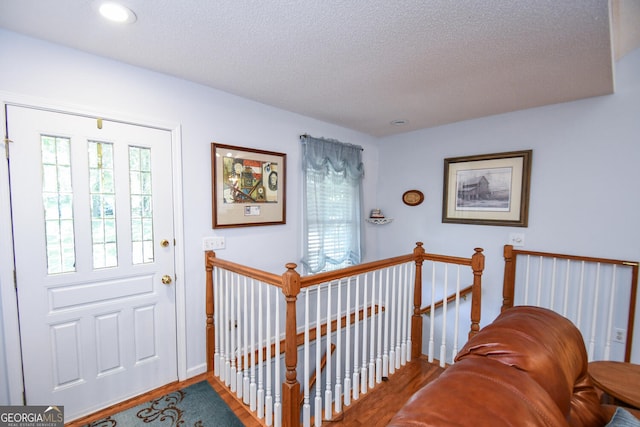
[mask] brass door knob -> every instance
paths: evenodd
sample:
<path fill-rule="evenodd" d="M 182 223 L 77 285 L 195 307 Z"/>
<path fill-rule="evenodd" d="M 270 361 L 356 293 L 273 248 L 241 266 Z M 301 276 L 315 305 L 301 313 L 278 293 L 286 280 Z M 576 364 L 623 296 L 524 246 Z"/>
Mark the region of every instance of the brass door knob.
<path fill-rule="evenodd" d="M 164 275 L 161 280 L 163 284 L 168 285 L 172 283 L 172 279 L 171 276 L 167 275 Z"/>
<path fill-rule="evenodd" d="M 163 239 L 162 241 L 161 239 L 160 245 L 163 247 L 168 247 L 170 243 L 167 239 Z"/>

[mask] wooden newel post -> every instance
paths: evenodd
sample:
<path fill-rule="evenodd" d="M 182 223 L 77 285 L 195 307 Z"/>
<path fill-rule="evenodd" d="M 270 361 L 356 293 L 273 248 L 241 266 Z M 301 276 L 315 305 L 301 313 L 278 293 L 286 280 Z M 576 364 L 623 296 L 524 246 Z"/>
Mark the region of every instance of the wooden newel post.
<path fill-rule="evenodd" d="M 412 359 L 418 358 L 422 352 L 422 327 L 423 325 L 422 316 L 420 312 L 422 303 L 422 267 L 424 260 L 425 251 L 423 247 L 423 242 L 417 242 L 413 252 L 416 266 L 414 288 L 414 303 L 411 327 L 411 336 L 412 342 L 411 355 Z"/>
<path fill-rule="evenodd" d="M 503 279 L 503 301 L 501 309 L 501 312 L 513 306 L 514 298 L 514 291 L 515 269 L 516 264 L 513 258 L 513 245 L 505 245 L 503 253 L 505 263 Z"/>
<path fill-rule="evenodd" d="M 213 281 L 213 261 L 215 257 L 215 253 L 212 251 L 206 251 L 205 254 L 206 278 L 206 310 L 206 354 L 207 372 L 210 373 L 214 370 L 214 355 L 215 339 L 214 316 L 214 304 Z"/>
<path fill-rule="evenodd" d="M 296 309 L 297 296 L 300 292 L 300 276 L 295 269 L 298 266 L 294 263 L 288 263 L 286 266 L 287 270 L 283 275 L 283 286 L 282 291 L 285 297 L 286 304 L 285 337 L 285 365 L 286 369 L 285 380 L 282 386 L 282 426 L 289 427 L 299 426 L 300 422 L 300 384 L 297 380 L 297 351 L 296 338 L 297 332 Z"/>
<path fill-rule="evenodd" d="M 473 337 L 480 329 L 479 322 L 480 324 L 481 314 L 482 274 L 484 269 L 485 259 L 482 248 L 474 248 L 475 252 L 471 259 L 471 265 L 473 272 L 472 300 L 471 315 L 471 328 L 469 334 L 469 338 Z"/>

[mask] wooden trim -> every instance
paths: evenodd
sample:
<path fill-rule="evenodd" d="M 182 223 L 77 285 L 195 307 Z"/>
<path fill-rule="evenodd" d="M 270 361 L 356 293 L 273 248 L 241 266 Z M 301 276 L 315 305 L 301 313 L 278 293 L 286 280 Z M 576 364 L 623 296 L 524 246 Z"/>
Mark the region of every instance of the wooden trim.
<path fill-rule="evenodd" d="M 513 306 L 514 302 L 515 271 L 516 266 L 514 253 L 512 245 L 505 245 L 503 253 L 505 263 L 504 267 L 503 282 L 503 302 L 501 308 L 501 312 Z"/>
<path fill-rule="evenodd" d="M 412 339 L 411 354 L 412 359 L 420 356 L 422 352 L 423 319 L 420 310 L 422 302 L 422 270 L 425 252 L 422 242 L 417 242 L 414 251 L 415 263 L 416 267 L 415 272 L 413 314 L 411 320 L 411 335 Z"/>
<path fill-rule="evenodd" d="M 635 318 L 636 304 L 637 297 L 638 279 L 638 269 L 639 271 L 638 263 L 634 263 L 636 264 L 632 266 L 631 294 L 630 292 L 629 311 L 628 324 L 626 341 L 625 356 L 625 362 L 629 362 L 631 360 L 631 356 Z"/>
<path fill-rule="evenodd" d="M 480 330 L 481 310 L 482 280 L 482 276 L 485 264 L 485 257 L 482 248 L 475 248 L 471 264 L 474 276 L 472 288 L 471 327 L 469 334 L 469 338 L 473 337 Z"/>
<path fill-rule="evenodd" d="M 205 254 L 206 278 L 205 300 L 206 302 L 206 356 L 207 372 L 213 372 L 214 366 L 213 366 L 215 346 L 214 308 L 213 275 L 213 263 L 211 260 L 215 259 L 215 253 L 211 251 L 207 251 Z"/>
<path fill-rule="evenodd" d="M 285 297 L 286 303 L 285 334 L 285 364 L 286 370 L 285 377 L 285 381 L 282 385 L 282 425 L 285 427 L 293 427 L 299 425 L 300 415 L 300 406 L 298 403 L 300 392 L 300 384 L 297 380 L 297 354 L 296 337 L 297 333 L 296 306 L 297 297 L 300 292 L 300 276 L 295 269 L 297 266 L 293 263 L 286 264 L 287 270 L 282 277 L 282 291 Z"/>

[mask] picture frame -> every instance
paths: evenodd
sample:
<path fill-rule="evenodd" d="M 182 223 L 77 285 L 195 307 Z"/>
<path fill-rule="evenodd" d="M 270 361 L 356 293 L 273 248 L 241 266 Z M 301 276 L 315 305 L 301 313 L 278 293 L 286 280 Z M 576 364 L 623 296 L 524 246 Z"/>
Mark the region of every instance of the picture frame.
<path fill-rule="evenodd" d="M 211 146 L 212 180 L 212 228 L 276 225 L 286 223 L 286 154 L 263 150 L 220 144 L 213 142 Z"/>
<path fill-rule="evenodd" d="M 444 177 L 442 223 L 455 223 L 523 227 L 528 227 L 528 217 L 532 150 L 524 150 L 500 153 L 448 158 L 444 159 Z"/>

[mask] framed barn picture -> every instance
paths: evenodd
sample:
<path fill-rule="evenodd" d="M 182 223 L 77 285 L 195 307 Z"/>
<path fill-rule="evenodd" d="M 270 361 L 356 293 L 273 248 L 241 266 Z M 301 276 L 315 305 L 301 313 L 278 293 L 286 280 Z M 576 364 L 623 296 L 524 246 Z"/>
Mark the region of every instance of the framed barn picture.
<path fill-rule="evenodd" d="M 528 208 L 532 150 L 519 151 L 451 158 L 444 159 L 444 181 L 442 223 L 457 223 L 524 227 L 528 226 Z"/>

